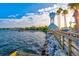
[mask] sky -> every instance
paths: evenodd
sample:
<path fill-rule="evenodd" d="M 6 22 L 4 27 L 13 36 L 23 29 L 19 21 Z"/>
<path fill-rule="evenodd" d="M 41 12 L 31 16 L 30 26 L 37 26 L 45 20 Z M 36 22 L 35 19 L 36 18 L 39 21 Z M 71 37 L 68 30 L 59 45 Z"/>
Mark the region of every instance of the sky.
<path fill-rule="evenodd" d="M 34 3 L 36 4 L 32 3 L 0 3 L 0 19 L 13 18 L 14 18 L 14 16 L 18 19 L 25 15 L 27 15 L 29 13 L 38 13 L 38 10 L 44 8 L 50 7 L 54 5 L 55 4 L 46 3 L 48 4 L 44 3 Z"/>
<path fill-rule="evenodd" d="M 56 10 L 60 7 L 64 9 L 65 8 L 67 8 L 67 4 L 63 4 L 49 3 L 0 3 L 0 28 L 16 27 L 20 27 L 33 26 L 43 26 L 47 25 L 47 27 L 50 23 L 50 20 L 49 13 L 54 12 L 56 13 Z M 55 22 L 57 25 L 57 21 L 56 20 L 58 19 L 55 19 L 56 22 Z"/>
<path fill-rule="evenodd" d="M 49 6 L 50 7 L 54 6 L 54 4 L 44 3 L 1 3 L 0 6 L 0 28 L 4 28 L 7 27 L 5 28 L 10 27 L 20 27 L 33 26 L 44 26 L 42 25 L 46 26 L 44 25 L 49 25 L 50 20 L 49 19 L 48 13 L 43 13 L 45 9 L 47 12 L 49 8 L 50 10 Z"/>

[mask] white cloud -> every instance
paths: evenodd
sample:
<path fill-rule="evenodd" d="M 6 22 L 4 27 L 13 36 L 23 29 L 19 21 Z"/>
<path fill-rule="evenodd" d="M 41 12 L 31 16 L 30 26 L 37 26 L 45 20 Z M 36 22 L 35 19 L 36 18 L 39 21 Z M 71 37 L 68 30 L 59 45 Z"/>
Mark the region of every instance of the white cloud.
<path fill-rule="evenodd" d="M 15 17 L 17 16 L 15 15 L 10 15 L 8 17 L 16 18 Z"/>
<path fill-rule="evenodd" d="M 26 13 L 26 15 L 35 15 L 35 13 Z"/>
<path fill-rule="evenodd" d="M 44 9 L 39 9 L 38 12 L 44 12 Z"/>
<path fill-rule="evenodd" d="M 3 27 L 20 27 L 33 26 L 42 26 L 49 25 L 50 21 L 50 19 L 47 13 L 44 13 L 40 15 L 34 15 L 24 16 L 20 19 L 5 19 L 1 22 L 0 23 L 0 28 Z"/>
<path fill-rule="evenodd" d="M 14 14 L 16 15 L 10 15 L 7 17 L 15 18 L 17 18 L 15 17 L 20 15 L 18 14 Z"/>
<path fill-rule="evenodd" d="M 54 5 L 50 7 L 50 6 L 46 8 L 39 9 L 38 12 L 42 13 L 45 12 L 53 12 L 51 11 L 55 12 L 56 12 L 56 11 L 58 8 L 67 9 L 67 4 L 54 4 Z"/>

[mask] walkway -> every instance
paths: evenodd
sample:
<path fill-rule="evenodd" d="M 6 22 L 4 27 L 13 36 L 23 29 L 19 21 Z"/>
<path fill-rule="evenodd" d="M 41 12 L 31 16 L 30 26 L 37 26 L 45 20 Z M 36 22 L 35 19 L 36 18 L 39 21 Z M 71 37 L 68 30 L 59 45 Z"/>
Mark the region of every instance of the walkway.
<path fill-rule="evenodd" d="M 66 32 L 61 31 L 57 30 L 50 30 L 47 32 L 54 34 L 54 36 L 59 43 L 59 45 L 61 49 L 65 54 L 70 56 L 74 55 L 79 56 L 79 34 L 76 33 Z"/>

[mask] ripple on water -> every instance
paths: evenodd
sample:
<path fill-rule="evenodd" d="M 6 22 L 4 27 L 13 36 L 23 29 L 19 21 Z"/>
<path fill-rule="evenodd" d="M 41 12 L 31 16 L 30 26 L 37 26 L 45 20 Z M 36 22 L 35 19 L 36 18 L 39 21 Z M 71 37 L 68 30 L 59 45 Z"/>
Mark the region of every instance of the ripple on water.
<path fill-rule="evenodd" d="M 33 52 L 33 55 L 36 55 L 36 52 L 38 54 L 41 51 L 41 49 L 42 48 L 45 41 L 45 33 L 42 32 L 39 32 L 40 31 L 36 32 L 35 30 L 33 33 L 32 31 L 30 32 L 30 31 L 18 32 L 18 31 L 9 31 L 9 30 L 3 30 L 3 31 L 2 30 L 0 31 L 0 55 L 9 55 L 9 53 L 10 53 L 17 50 L 20 54 L 17 55 L 21 55 L 22 52 L 22 55 L 32 55 Z M 40 34 L 42 34 L 40 35 Z M 28 52 L 30 52 L 28 53 Z M 25 53 L 23 54 L 23 53 Z M 30 53 L 30 54 L 29 53 Z"/>

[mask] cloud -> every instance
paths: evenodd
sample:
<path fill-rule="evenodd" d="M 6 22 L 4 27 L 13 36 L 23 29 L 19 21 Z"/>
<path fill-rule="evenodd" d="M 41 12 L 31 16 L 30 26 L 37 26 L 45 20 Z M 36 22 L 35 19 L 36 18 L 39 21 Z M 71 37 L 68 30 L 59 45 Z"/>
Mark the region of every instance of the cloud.
<path fill-rule="evenodd" d="M 20 15 L 18 14 L 14 14 L 16 15 L 9 15 L 8 18 L 15 18 Z"/>
<path fill-rule="evenodd" d="M 1 21 L 3 22 L 0 22 L 0 28 L 4 28 L 13 27 L 11 28 L 16 27 L 21 27 L 34 26 L 42 26 L 49 25 L 50 21 L 50 19 L 47 13 L 42 13 L 44 14 L 38 14 L 34 15 L 36 14 L 31 14 L 28 16 L 24 16 L 20 19 L 5 19 Z"/>
<path fill-rule="evenodd" d="M 15 18 L 17 16 L 15 15 L 10 15 L 7 17 Z"/>
<path fill-rule="evenodd" d="M 35 13 L 26 13 L 26 15 L 35 15 Z"/>
<path fill-rule="evenodd" d="M 56 11 L 58 8 L 67 9 L 68 4 L 59 4 L 61 3 L 57 4 L 59 3 L 55 4 L 54 5 L 50 7 L 50 6 L 46 8 L 39 9 L 38 12 L 42 13 L 45 12 L 56 12 Z"/>

